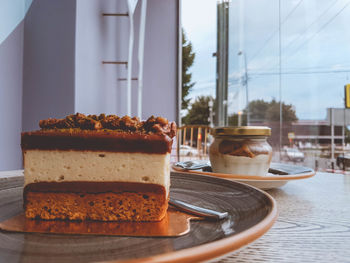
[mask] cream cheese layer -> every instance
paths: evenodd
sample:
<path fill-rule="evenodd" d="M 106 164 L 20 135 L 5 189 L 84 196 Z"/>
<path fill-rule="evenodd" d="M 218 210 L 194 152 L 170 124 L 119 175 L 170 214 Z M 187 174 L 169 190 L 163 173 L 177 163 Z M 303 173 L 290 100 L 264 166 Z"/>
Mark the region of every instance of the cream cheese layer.
<path fill-rule="evenodd" d="M 91 151 L 84 151 L 40 150 L 26 150 L 24 153 L 24 169 L 25 185 L 38 182 L 67 182 L 74 181 L 97 182 L 126 182 L 156 184 L 163 186 L 169 194 L 170 180 L 170 154 L 131 153 L 117 152 Z"/>

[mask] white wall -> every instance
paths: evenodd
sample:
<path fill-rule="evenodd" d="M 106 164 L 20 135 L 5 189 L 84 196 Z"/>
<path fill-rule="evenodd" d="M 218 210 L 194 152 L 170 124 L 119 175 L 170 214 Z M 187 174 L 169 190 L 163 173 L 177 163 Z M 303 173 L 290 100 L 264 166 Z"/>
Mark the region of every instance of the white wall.
<path fill-rule="evenodd" d="M 0 1 L 0 123 L 2 124 L 0 130 L 0 170 L 9 170 L 21 168 L 22 164 L 20 142 L 20 136 L 22 125 L 22 77 L 23 55 L 23 19 L 27 10 L 31 4 L 30 0 L 13 0 L 9 1 Z"/>
<path fill-rule="evenodd" d="M 34 0 L 24 20 L 23 85 L 23 114 L 22 129 L 25 131 L 38 129 L 39 120 L 51 117 L 60 118 L 68 114 L 74 113 L 74 96 L 75 62 L 75 30 L 76 4 L 75 0 Z"/>
<path fill-rule="evenodd" d="M 116 93 L 117 89 L 116 82 L 117 77 L 116 72 L 116 66 L 103 66 L 102 60 L 116 60 L 116 48 L 114 48 L 117 36 L 115 25 L 115 18 L 103 18 L 102 12 L 112 12 L 119 9 L 117 7 L 120 1 L 110 0 L 77 0 L 76 29 L 76 61 L 75 66 L 76 70 L 75 85 L 75 111 L 85 113 L 95 114 L 104 112 L 107 113 L 115 113 L 117 108 Z"/>
<path fill-rule="evenodd" d="M 21 22 L 7 37 L 0 45 L 0 123 L 2 124 L 0 130 L 0 170 L 11 170 L 20 168 L 22 165 L 20 142 L 20 136 L 22 125 L 22 70 L 23 38 L 23 23 Z"/>
<path fill-rule="evenodd" d="M 76 74 L 75 107 L 76 111 L 86 113 L 98 113 L 103 112 L 121 115 L 126 114 L 126 81 L 118 81 L 117 78 L 127 78 L 127 71 L 124 65 L 102 65 L 102 60 L 117 61 L 126 61 L 128 56 L 128 41 L 129 23 L 127 17 L 103 17 L 101 13 L 127 13 L 126 0 L 102 0 L 98 1 L 92 0 L 77 0 L 76 39 Z M 177 89 L 176 83 L 177 77 L 177 0 L 148 0 L 145 42 L 143 108 L 142 119 L 155 115 L 161 115 L 176 121 Z M 140 2 L 135 9 L 135 38 L 133 68 L 133 77 L 137 77 L 137 51 Z M 136 115 L 137 87 L 137 81 L 133 81 L 132 104 L 132 115 Z"/>
<path fill-rule="evenodd" d="M 177 0 L 149 0 L 148 12 L 146 28 L 145 55 L 144 90 L 145 88 L 143 99 L 144 103 L 143 116 L 146 117 L 152 115 L 162 115 L 173 121 L 176 121 L 177 113 L 177 96 L 178 92 L 177 81 L 177 51 L 178 47 L 177 40 L 178 33 L 177 22 Z"/>

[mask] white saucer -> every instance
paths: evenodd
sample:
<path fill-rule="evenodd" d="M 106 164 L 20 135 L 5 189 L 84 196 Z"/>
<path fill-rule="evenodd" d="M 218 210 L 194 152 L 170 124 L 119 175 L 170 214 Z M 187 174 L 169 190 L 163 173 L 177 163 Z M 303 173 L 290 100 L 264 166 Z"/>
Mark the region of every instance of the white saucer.
<path fill-rule="evenodd" d="M 284 186 L 288 182 L 293 180 L 297 180 L 309 178 L 315 175 L 315 171 L 311 169 L 308 172 L 284 175 L 275 174 L 269 173 L 265 176 L 243 175 L 231 174 L 217 173 L 198 170 L 186 170 L 173 165 L 172 166 L 173 171 L 181 172 L 190 173 L 213 176 L 240 182 L 245 183 L 263 190 L 267 190 Z M 300 166 L 295 166 L 297 171 Z"/>

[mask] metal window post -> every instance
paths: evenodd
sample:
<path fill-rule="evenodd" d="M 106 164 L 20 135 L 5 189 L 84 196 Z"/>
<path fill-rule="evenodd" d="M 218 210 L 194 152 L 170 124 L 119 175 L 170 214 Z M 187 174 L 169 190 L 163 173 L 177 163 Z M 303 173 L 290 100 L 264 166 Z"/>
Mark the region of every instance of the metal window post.
<path fill-rule="evenodd" d="M 334 153 L 335 147 L 334 142 L 335 144 L 334 137 L 334 109 L 332 108 L 330 108 L 331 122 L 331 162 L 334 163 Z"/>
<path fill-rule="evenodd" d="M 244 74 L 244 78 L 242 82 L 245 87 L 246 95 L 246 101 L 247 125 L 248 127 L 250 124 L 250 117 L 249 104 L 249 100 L 248 83 L 248 71 L 247 62 L 246 53 L 243 51 L 239 51 L 238 54 L 238 56 L 243 56 L 244 64 L 244 68 L 245 72 Z"/>
<path fill-rule="evenodd" d="M 217 61 L 216 78 L 216 98 L 217 102 L 216 107 L 216 125 L 221 126 L 226 126 L 228 123 L 227 109 L 228 89 L 228 49 L 229 37 L 228 33 L 229 23 L 229 3 L 225 1 L 218 1 L 217 8 L 217 48 L 216 57 Z"/>

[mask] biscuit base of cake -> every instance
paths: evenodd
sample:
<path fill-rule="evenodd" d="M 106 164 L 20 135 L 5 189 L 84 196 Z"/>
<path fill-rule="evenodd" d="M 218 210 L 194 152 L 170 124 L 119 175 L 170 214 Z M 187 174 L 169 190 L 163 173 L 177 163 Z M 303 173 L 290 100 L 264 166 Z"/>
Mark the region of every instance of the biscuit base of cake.
<path fill-rule="evenodd" d="M 167 208 L 164 202 L 156 201 L 160 198 L 155 194 L 151 194 L 147 195 L 138 193 L 122 193 L 118 194 L 114 193 L 89 194 L 67 193 L 57 193 L 31 192 L 27 196 L 27 202 L 25 214 L 27 218 L 38 218 L 48 220 L 56 219 L 67 220 L 88 220 L 111 221 L 160 221 L 165 215 Z"/>
<path fill-rule="evenodd" d="M 112 221 L 159 221 L 165 216 L 168 206 L 167 199 L 164 188 L 154 185 L 152 189 L 141 190 L 140 187 L 146 187 L 139 184 L 127 184 L 127 187 L 112 183 L 105 183 L 102 185 L 98 185 L 85 182 L 75 182 L 67 183 L 48 183 L 30 184 L 25 187 L 24 194 L 25 217 L 33 219 L 39 219 L 52 220 L 56 219 L 65 220 L 89 220 Z M 108 184 L 110 189 L 107 192 L 93 193 L 90 189 L 106 188 Z M 72 190 L 78 186 L 87 185 L 88 189 L 81 192 Z M 59 189 L 70 189 L 71 191 L 60 192 Z M 120 191 L 118 188 L 128 189 L 128 191 Z"/>

